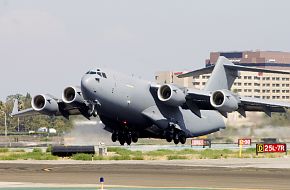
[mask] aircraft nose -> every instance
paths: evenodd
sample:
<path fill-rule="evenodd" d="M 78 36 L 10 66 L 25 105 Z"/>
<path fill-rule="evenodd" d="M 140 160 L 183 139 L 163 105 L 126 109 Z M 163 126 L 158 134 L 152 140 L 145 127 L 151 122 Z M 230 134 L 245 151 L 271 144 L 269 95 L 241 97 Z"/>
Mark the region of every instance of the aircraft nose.
<path fill-rule="evenodd" d="M 92 88 L 92 77 L 87 75 L 84 75 L 81 80 L 81 88 L 83 95 L 85 99 L 88 99 L 90 93 L 93 89 Z"/>

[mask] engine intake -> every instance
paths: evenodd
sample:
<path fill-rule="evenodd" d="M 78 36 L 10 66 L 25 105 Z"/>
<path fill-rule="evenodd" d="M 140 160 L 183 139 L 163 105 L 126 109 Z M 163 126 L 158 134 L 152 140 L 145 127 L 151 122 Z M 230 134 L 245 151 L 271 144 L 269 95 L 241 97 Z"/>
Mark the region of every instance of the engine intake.
<path fill-rule="evenodd" d="M 51 96 L 47 94 L 40 94 L 42 95 L 38 95 L 34 96 L 31 103 L 32 107 L 35 111 L 39 111 L 39 112 L 52 115 L 58 112 L 59 110 L 58 104 L 56 100 Z"/>
<path fill-rule="evenodd" d="M 181 106 L 186 102 L 185 95 L 183 91 L 175 86 L 166 84 L 167 85 L 162 85 L 158 90 L 157 95 L 158 93 L 158 99 L 168 105 L 173 106 L 177 106 L 175 107 Z"/>
<path fill-rule="evenodd" d="M 230 92 L 231 91 L 225 90 L 214 91 L 210 98 L 210 102 L 213 107 L 220 111 L 227 112 L 229 113 L 235 111 L 239 108 L 239 103 L 238 99 Z"/>
<path fill-rule="evenodd" d="M 71 86 L 66 88 L 65 88 L 62 95 L 62 99 L 65 103 L 72 104 L 80 104 L 84 103 L 84 98 L 82 96 L 81 91 L 79 87 L 75 87 Z"/>

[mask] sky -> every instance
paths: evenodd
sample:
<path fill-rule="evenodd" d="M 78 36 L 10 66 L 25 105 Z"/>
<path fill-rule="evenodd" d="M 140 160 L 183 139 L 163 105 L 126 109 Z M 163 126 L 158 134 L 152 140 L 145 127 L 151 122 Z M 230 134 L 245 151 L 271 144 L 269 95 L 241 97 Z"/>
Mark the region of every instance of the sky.
<path fill-rule="evenodd" d="M 24 94 L 28 92 L 33 95 L 48 93 L 60 98 L 64 88 L 70 85 L 80 85 L 80 79 L 85 72 L 92 68 L 100 67 L 108 68 L 148 80 L 154 80 L 154 72 L 163 70 L 177 71 L 192 70 L 204 67 L 204 62 L 211 51 L 232 51 L 257 50 L 290 51 L 290 1 L 276 0 L 221 0 L 217 1 L 201 0 L 103 0 L 0 0 L 0 83 L 1 87 L 0 100 L 5 100 L 8 95 L 19 93 Z"/>

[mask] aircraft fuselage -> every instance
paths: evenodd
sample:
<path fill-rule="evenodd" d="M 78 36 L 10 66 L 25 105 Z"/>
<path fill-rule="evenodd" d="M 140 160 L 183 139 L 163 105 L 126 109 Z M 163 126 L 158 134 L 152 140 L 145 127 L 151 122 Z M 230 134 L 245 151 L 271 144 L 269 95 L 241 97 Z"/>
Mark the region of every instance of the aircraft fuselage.
<path fill-rule="evenodd" d="M 100 117 L 109 120 L 117 125 L 118 123 L 127 125 L 139 131 L 146 130 L 160 134 L 168 128 L 169 123 L 177 124 L 177 125 L 186 135 L 188 137 L 198 136 L 208 134 L 217 131 L 225 126 L 222 116 L 216 111 L 202 111 L 202 117 L 200 118 L 195 115 L 189 110 L 185 110 L 179 107 L 170 106 L 166 105 L 158 99 L 156 90 L 151 87 L 151 82 L 143 80 L 111 71 L 105 71 L 106 78 L 101 75 L 103 74 L 87 74 L 83 76 L 81 83 L 81 87 L 84 98 L 89 101 L 98 103 L 97 110 Z"/>

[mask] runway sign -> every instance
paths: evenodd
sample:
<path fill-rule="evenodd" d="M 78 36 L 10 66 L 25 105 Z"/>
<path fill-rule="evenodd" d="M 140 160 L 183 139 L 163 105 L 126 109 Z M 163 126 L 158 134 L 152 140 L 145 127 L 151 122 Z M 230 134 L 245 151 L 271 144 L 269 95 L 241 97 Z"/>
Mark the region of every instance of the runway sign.
<path fill-rule="evenodd" d="M 287 155 L 287 147 L 285 143 L 276 143 L 274 144 L 256 144 L 256 153 L 258 156 L 258 153 L 286 153 Z"/>
<path fill-rule="evenodd" d="M 244 139 L 238 139 L 238 145 L 251 145 L 251 139 L 246 138 Z"/>
<path fill-rule="evenodd" d="M 209 139 L 192 139 L 191 142 L 191 146 L 201 146 L 206 147 L 204 146 L 209 146 L 210 149 L 211 147 L 211 140 Z"/>
<path fill-rule="evenodd" d="M 193 146 L 204 146 L 204 139 L 192 139 L 191 144 Z"/>

